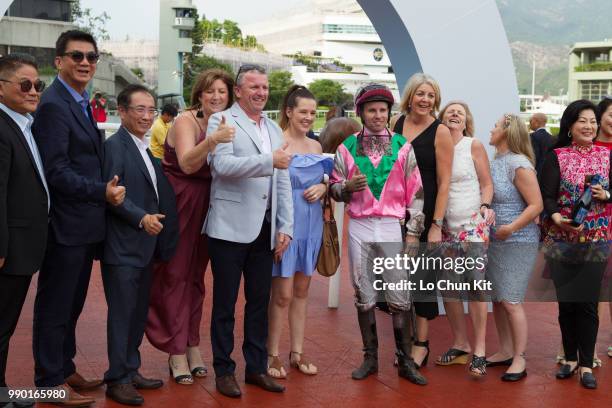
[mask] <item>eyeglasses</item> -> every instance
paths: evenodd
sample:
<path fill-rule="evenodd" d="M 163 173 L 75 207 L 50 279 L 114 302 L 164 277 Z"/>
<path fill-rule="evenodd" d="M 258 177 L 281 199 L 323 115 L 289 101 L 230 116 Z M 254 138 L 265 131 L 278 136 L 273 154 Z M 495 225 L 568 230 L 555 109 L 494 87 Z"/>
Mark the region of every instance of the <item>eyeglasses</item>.
<path fill-rule="evenodd" d="M 92 52 L 84 53 L 80 51 L 71 51 L 63 54 L 62 56 L 69 56 L 74 62 L 79 63 L 80 63 L 86 58 L 89 63 L 92 64 L 96 64 L 101 56 L 97 52 Z"/>
<path fill-rule="evenodd" d="M 19 85 L 22 92 L 29 93 L 33 86 L 36 92 L 40 93 L 44 90 L 46 85 L 44 81 L 40 80 L 40 79 L 33 82 L 27 79 L 17 82 L 15 82 L 3 79 L 0 79 L 0 81 L 14 84 Z"/>
<path fill-rule="evenodd" d="M 142 106 L 138 106 L 134 107 L 132 106 L 128 106 L 127 109 L 130 109 L 134 111 L 138 114 L 142 116 L 144 116 L 146 112 L 147 113 L 155 117 L 160 113 L 157 109 L 148 109 Z"/>
<path fill-rule="evenodd" d="M 240 75 L 246 72 L 252 71 L 256 71 L 262 74 L 266 74 L 266 71 L 264 67 L 260 65 L 254 64 L 245 64 L 240 66 L 236 76 L 235 83 L 237 83 Z"/>

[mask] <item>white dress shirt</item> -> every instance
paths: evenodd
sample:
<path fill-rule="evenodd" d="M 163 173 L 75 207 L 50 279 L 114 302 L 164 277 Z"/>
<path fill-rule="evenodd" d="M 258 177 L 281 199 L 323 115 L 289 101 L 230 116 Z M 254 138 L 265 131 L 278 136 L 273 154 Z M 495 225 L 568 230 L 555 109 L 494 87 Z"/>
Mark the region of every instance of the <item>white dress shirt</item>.
<path fill-rule="evenodd" d="M 136 145 L 140 153 L 145 164 L 152 181 L 158 201 L 159 201 L 159 197 L 157 184 L 157 180 L 155 170 L 151 159 L 147 151 L 148 149 L 147 143 L 136 136 L 128 132 Z"/>
<path fill-rule="evenodd" d="M 264 154 L 268 154 L 272 153 L 271 142 L 269 132 L 266 123 L 265 119 L 265 115 L 262 113 L 259 123 L 251 119 L 250 119 L 254 126 L 258 137 L 262 143 L 262 151 Z M 272 177 L 270 177 L 268 198 L 267 209 L 271 209 L 272 183 Z"/>

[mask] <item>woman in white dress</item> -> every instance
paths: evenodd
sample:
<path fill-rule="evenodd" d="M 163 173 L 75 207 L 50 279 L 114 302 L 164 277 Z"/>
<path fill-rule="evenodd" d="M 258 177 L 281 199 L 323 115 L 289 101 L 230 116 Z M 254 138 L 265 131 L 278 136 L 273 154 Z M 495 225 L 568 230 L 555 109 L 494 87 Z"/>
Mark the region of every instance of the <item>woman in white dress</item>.
<path fill-rule="evenodd" d="M 467 104 L 460 101 L 451 101 L 442 109 L 439 118 L 449 129 L 455 145 L 448 201 L 443 228 L 443 239 L 448 242 L 461 243 L 462 245 L 452 246 L 458 250 L 456 255 L 473 257 L 485 255 L 485 246 L 488 241 L 489 229 L 495 218 L 490 206 L 493 195 L 493 187 L 488 158 L 483 144 L 473 137 L 474 128 L 472 115 Z M 485 342 L 487 307 L 483 293 L 479 293 L 472 289 L 469 293 L 469 312 L 474 328 L 474 343 L 472 348 L 469 341 L 460 293 L 444 293 L 445 297 L 444 305 L 454 339 L 449 349 L 436 360 L 437 365 L 467 364 L 469 353 L 474 353 L 469 368 L 470 373 L 478 377 L 486 374 Z M 484 269 L 473 269 L 469 271 L 452 271 L 445 277 L 457 281 L 468 282 L 479 279 L 484 279 Z"/>

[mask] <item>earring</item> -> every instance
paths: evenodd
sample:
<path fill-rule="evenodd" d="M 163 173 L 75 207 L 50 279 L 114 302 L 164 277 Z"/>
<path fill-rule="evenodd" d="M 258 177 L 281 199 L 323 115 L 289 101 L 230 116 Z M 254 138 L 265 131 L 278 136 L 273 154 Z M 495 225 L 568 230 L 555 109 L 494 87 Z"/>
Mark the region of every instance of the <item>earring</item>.
<path fill-rule="evenodd" d="M 568 131 L 568 136 L 571 140 L 572 138 L 572 136 L 571 131 Z"/>

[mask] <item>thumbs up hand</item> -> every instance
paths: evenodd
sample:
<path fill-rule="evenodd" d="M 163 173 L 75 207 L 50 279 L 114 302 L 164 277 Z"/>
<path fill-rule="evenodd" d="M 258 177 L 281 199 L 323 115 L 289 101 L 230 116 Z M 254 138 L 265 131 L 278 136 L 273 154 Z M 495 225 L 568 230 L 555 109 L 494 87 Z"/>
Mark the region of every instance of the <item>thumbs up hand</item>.
<path fill-rule="evenodd" d="M 216 131 L 211 134 L 210 136 L 214 144 L 216 145 L 220 143 L 230 143 L 234 139 L 235 133 L 235 128 L 226 124 L 225 116 L 222 116 L 221 122 Z"/>
<path fill-rule="evenodd" d="M 106 201 L 112 205 L 117 206 L 123 203 L 125 197 L 126 191 L 125 186 L 118 186 L 119 178 L 116 174 L 107 184 L 106 189 Z"/>
<path fill-rule="evenodd" d="M 291 159 L 291 155 L 286 151 L 289 145 L 286 141 L 282 146 L 282 147 L 278 149 L 273 152 L 273 167 L 279 169 L 288 169 Z"/>

